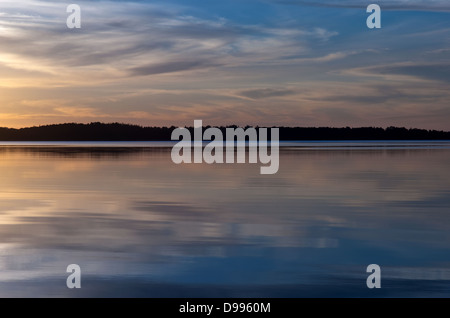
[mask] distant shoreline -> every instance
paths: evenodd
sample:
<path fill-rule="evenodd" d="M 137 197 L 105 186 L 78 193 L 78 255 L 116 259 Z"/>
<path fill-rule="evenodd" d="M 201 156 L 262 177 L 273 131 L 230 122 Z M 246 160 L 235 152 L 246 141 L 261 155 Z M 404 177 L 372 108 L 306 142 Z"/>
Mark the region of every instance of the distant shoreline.
<path fill-rule="evenodd" d="M 58 142 L 81 142 L 85 141 L 100 142 L 122 142 L 127 141 L 131 142 L 152 141 L 171 141 L 171 133 L 176 127 L 146 127 L 117 123 L 96 123 L 86 124 L 69 123 L 16 129 L 12 128 L 0 128 L 0 142 Z M 396 127 L 381 128 L 375 127 L 343 128 L 321 127 L 279 127 L 281 141 L 360 141 L 429 141 L 450 140 L 450 132 L 444 131 Z M 217 127 L 223 131 L 228 127 L 235 128 L 239 126 Z M 187 129 L 193 130 L 192 126 Z"/>
<path fill-rule="evenodd" d="M 394 148 L 411 147 L 418 148 L 426 146 L 435 147 L 445 146 L 450 148 L 450 139 L 448 140 L 282 140 L 278 141 L 279 147 L 309 148 L 338 148 L 342 147 L 351 148 L 373 148 L 377 147 L 388 148 Z M 39 147 L 43 147 L 56 148 L 60 147 L 81 148 L 137 148 L 171 148 L 179 142 L 175 140 L 167 141 L 76 141 L 0 141 L 0 147 L 28 148 Z M 235 141 L 235 146 L 249 146 L 249 141 L 239 142 Z M 207 145 L 212 141 L 202 141 L 202 147 Z M 271 141 L 266 142 L 270 145 Z"/>

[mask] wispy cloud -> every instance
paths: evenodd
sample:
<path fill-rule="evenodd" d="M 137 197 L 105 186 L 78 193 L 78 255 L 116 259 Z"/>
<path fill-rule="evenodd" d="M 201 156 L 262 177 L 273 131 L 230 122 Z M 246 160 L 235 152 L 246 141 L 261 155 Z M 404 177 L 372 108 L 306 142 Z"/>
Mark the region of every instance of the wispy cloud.
<path fill-rule="evenodd" d="M 218 65 L 209 61 L 201 60 L 196 60 L 192 61 L 172 61 L 160 63 L 156 63 L 148 65 L 144 65 L 136 67 L 129 69 L 130 75 L 135 75 L 140 76 L 160 74 L 170 73 L 191 70 L 200 69 L 208 67 L 216 66 Z"/>
<path fill-rule="evenodd" d="M 379 0 L 381 8 L 393 10 L 411 10 L 418 8 L 425 12 L 401 12 L 402 21 L 393 19 L 378 32 L 370 32 L 365 26 L 366 12 L 358 10 L 335 10 L 328 7 L 364 7 L 369 3 L 353 0 L 285 1 L 269 0 L 233 2 L 233 11 L 225 5 L 205 1 L 201 8 L 183 0 L 127 1 L 76 1 L 82 7 L 82 29 L 70 30 L 66 27 L 68 2 L 44 0 L 6 1 L 0 3 L 0 98 L 2 110 L 0 125 L 20 126 L 54 122 L 103 120 L 124 121 L 147 125 L 191 124 L 193 119 L 200 117 L 211 124 L 324 125 L 364 125 L 371 121 L 382 123 L 383 118 L 401 118 L 411 111 L 415 114 L 426 113 L 431 102 L 435 106 L 430 125 L 441 121 L 439 128 L 448 127 L 448 121 L 444 121 L 449 97 L 448 18 L 427 11 L 448 11 L 449 1 L 399 0 Z M 417 14 L 421 15 L 421 23 L 416 23 Z"/>
<path fill-rule="evenodd" d="M 411 10 L 426 11 L 450 11 L 450 3 L 445 0 L 378 0 L 376 3 L 380 5 L 383 9 L 400 11 L 404 10 L 407 11 Z M 304 0 L 270 0 L 278 3 L 292 5 L 315 6 L 322 7 L 361 8 L 366 7 L 374 1 L 343 0 L 320 0 L 316 1 Z"/>
<path fill-rule="evenodd" d="M 239 95 L 253 99 L 259 99 L 275 97 L 279 97 L 291 95 L 296 94 L 295 90 L 287 89 L 262 88 L 264 89 L 257 89 L 245 90 L 238 93 Z"/>
<path fill-rule="evenodd" d="M 432 81 L 446 83 L 450 83 L 450 63 L 448 62 L 437 63 L 411 62 L 396 63 L 350 69 L 343 71 L 345 73 L 363 77 L 380 77 L 385 79 L 396 78 L 400 80 L 417 82 Z"/>
<path fill-rule="evenodd" d="M 224 20 L 206 20 L 184 15 L 177 15 L 182 9 L 175 6 L 151 5 L 146 3 L 102 2 L 80 2 L 83 12 L 83 25 L 81 30 L 68 30 L 65 25 L 65 4 L 43 1 L 22 1 L 17 5 L 23 13 L 17 14 L 18 7 L 9 2 L 2 8 L 3 14 L 0 24 L 0 39 L 3 57 L 1 63 L 12 68 L 32 68 L 55 76 L 62 73 L 71 74 L 74 69 L 82 67 L 84 72 L 101 72 L 107 76 L 150 75 L 195 69 L 223 64 L 220 60 L 252 54 L 252 60 L 279 58 L 282 55 L 298 54 L 301 50 L 300 38 L 310 36 L 326 38 L 333 34 L 322 29 L 308 31 L 286 32 L 281 29 L 272 29 L 256 28 L 251 25 L 238 25 Z M 240 62 L 235 58 L 234 63 Z"/>
<path fill-rule="evenodd" d="M 396 74 L 409 76 L 422 79 L 427 79 L 435 81 L 439 81 L 447 83 L 450 83 L 450 62 L 445 64 L 417 64 L 395 65 L 390 65 L 371 69 L 372 72 L 376 74 Z"/>

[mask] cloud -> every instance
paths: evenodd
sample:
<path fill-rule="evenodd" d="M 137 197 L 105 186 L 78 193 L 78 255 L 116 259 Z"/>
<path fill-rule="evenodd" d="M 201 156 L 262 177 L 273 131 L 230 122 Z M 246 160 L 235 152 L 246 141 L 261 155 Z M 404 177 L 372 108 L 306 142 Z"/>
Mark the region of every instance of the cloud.
<path fill-rule="evenodd" d="M 438 103 L 448 97 L 448 94 L 438 89 L 440 88 L 432 89 L 429 87 L 417 88 L 419 87 L 411 88 L 405 85 L 391 85 L 391 86 L 379 84 L 374 85 L 362 85 L 352 90 L 345 90 L 340 93 L 333 92 L 314 97 L 313 100 L 322 101 L 328 101 L 338 103 L 347 103 L 351 105 L 356 105 L 360 107 L 367 105 L 384 104 L 384 105 L 397 103 L 399 105 L 406 103 L 411 105 L 413 100 L 416 103 Z"/>
<path fill-rule="evenodd" d="M 2 46 L 2 58 L 0 62 L 5 67 L 38 71 L 55 80 L 61 79 L 73 85 L 84 77 L 88 77 L 92 83 L 103 79 L 121 79 L 132 76 L 156 75 L 209 68 L 224 65 L 253 65 L 261 62 L 270 63 L 277 63 L 280 58 L 297 56 L 304 51 L 303 39 L 318 39 L 326 41 L 338 33 L 321 28 L 314 28 L 310 30 L 296 30 L 291 28 L 238 24 L 219 17 L 200 18 L 185 14 L 183 6 L 115 1 L 95 2 L 78 1 L 82 11 L 82 28 L 78 30 L 69 30 L 66 26 L 65 20 L 67 16 L 65 9 L 66 4 L 47 1 L 23 1 L 18 3 L 8 1 L 2 8 L 2 19 L 0 19 L 0 42 Z"/>
<path fill-rule="evenodd" d="M 436 107 L 444 107 L 449 79 L 448 46 L 445 41 L 445 15 L 424 14 L 420 24 L 412 16 L 392 23 L 388 32 L 369 32 L 364 25 L 366 14 L 341 10 L 336 14 L 325 9 L 288 6 L 283 4 L 364 7 L 360 1 L 286 1 L 262 0 L 251 3 L 233 2 L 232 10 L 206 1 L 203 7 L 194 7 L 190 1 L 175 0 L 157 1 L 77 1 L 82 10 L 82 29 L 70 31 L 66 26 L 66 7 L 69 2 L 23 0 L 19 1 L 2 1 L 0 17 L 0 79 L 2 110 L 1 125 L 19 126 L 70 121 L 91 121 L 95 119 L 130 122 L 146 125 L 188 125 L 200 115 L 212 124 L 283 124 L 334 125 L 337 117 L 346 126 L 345 119 L 364 124 L 387 115 L 402 117 L 407 111 L 398 112 L 399 107 L 417 107 L 417 114 L 426 113 L 429 102 L 435 102 Z M 443 1 L 380 1 L 379 4 L 388 8 L 421 6 L 434 9 L 448 5 Z M 442 121 L 439 127 L 448 128 L 448 123 L 437 109 L 436 121 Z M 390 87 L 399 83 L 403 85 L 390 92 L 380 86 Z"/>
<path fill-rule="evenodd" d="M 104 117 L 95 110 L 95 109 L 88 107 L 57 107 L 54 109 L 57 113 L 61 113 L 63 116 L 74 117 L 95 118 Z"/>
<path fill-rule="evenodd" d="M 420 80 L 441 82 L 444 83 L 450 83 L 450 64 L 445 62 L 441 63 L 424 63 L 418 62 L 414 63 L 410 62 L 411 63 L 403 63 L 383 65 L 350 69 L 342 73 L 353 74 L 357 76 L 380 76 L 387 79 L 397 77 L 414 81 Z"/>
<path fill-rule="evenodd" d="M 262 89 L 257 89 L 245 90 L 238 93 L 238 95 L 246 97 L 253 99 L 261 99 L 275 97 L 279 97 L 291 95 L 296 94 L 297 93 L 293 90 L 289 89 L 279 89 L 266 88 Z"/>
<path fill-rule="evenodd" d="M 450 83 L 450 64 L 413 64 L 409 65 L 391 65 L 374 68 L 371 69 L 372 72 L 376 74 L 396 74 L 409 76 L 424 79 L 443 82 Z"/>
<path fill-rule="evenodd" d="M 381 6 L 383 10 L 408 11 L 408 10 L 427 11 L 450 11 L 450 3 L 446 0 L 378 0 L 376 3 Z M 366 7 L 372 2 L 367 2 L 363 3 L 359 0 L 320 0 L 316 1 L 292 0 L 271 0 L 276 3 L 292 5 L 313 6 L 325 7 L 348 8 L 361 8 Z"/>
<path fill-rule="evenodd" d="M 218 65 L 211 62 L 203 60 L 197 60 L 195 61 L 174 61 L 170 62 L 158 63 L 148 65 L 144 65 L 137 67 L 132 68 L 128 70 L 130 75 L 135 76 L 142 76 L 160 74 L 170 73 L 198 69 L 205 68 Z"/>
<path fill-rule="evenodd" d="M 432 54 L 446 54 L 450 53 L 450 48 L 441 48 L 443 49 L 439 49 L 427 52 L 425 53 Z"/>

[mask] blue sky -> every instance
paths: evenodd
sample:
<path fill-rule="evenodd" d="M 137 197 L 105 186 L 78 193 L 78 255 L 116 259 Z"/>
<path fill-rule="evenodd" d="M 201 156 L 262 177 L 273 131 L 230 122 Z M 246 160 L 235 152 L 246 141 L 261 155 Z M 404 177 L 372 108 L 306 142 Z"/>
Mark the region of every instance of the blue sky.
<path fill-rule="evenodd" d="M 202 119 L 205 124 L 214 125 L 234 124 L 304 126 L 399 126 L 450 130 L 450 2 L 441 0 L 409 0 L 351 1 L 240 0 L 215 1 L 199 0 L 129 1 L 46 1 L 20 0 L 1 2 L 0 10 L 0 126 L 17 127 L 66 122 L 116 121 L 146 125 L 192 125 L 194 119 Z M 371 30 L 366 27 L 366 6 L 374 1 L 382 8 L 382 29 Z M 82 28 L 70 30 L 66 25 L 66 6 L 71 3 L 79 4 L 82 11 Z"/>

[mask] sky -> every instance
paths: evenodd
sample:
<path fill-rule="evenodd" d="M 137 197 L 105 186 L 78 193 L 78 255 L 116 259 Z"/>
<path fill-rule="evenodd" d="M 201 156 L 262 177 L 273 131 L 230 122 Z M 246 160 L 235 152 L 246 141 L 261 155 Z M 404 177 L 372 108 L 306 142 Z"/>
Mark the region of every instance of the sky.
<path fill-rule="evenodd" d="M 267 126 L 398 127 L 450 130 L 450 0 L 224 0 L 87 1 L 1 0 L 0 5 L 0 127 L 22 127 L 71 122 L 119 122 L 151 126 L 192 126 L 195 119 L 202 119 L 204 125 L 252 125 Z M 381 29 L 368 29 L 366 8 L 371 2 L 381 6 Z M 81 29 L 68 29 L 66 7 L 73 2 L 81 7 Z"/>

